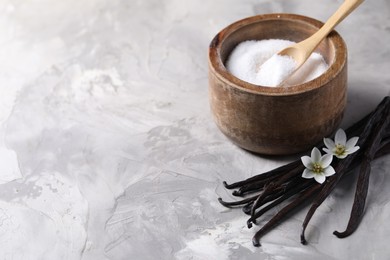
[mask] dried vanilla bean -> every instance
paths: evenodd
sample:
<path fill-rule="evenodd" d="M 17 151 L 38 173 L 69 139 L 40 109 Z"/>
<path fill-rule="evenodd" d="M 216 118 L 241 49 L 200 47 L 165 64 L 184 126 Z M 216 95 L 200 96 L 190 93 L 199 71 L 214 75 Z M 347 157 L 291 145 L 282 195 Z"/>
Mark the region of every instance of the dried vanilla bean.
<path fill-rule="evenodd" d="M 343 238 L 348 236 L 353 233 L 356 229 L 362 218 L 365 205 L 365 202 L 368 190 L 370 171 L 371 166 L 369 161 L 365 160 L 360 170 L 356 191 L 354 202 L 349 221 L 347 227 L 347 229 L 343 232 L 334 231 L 333 234 L 339 238 Z"/>
<path fill-rule="evenodd" d="M 277 168 L 261 174 L 254 176 L 242 181 L 237 182 L 230 184 L 225 183 L 227 182 L 223 182 L 224 186 L 228 189 L 232 189 L 240 187 L 247 184 L 250 184 L 255 181 L 260 181 L 265 180 L 276 179 L 277 177 L 285 175 L 285 172 L 290 170 L 300 165 L 300 161 L 297 160 L 288 164 L 281 166 Z"/>
<path fill-rule="evenodd" d="M 334 166 L 338 173 L 328 178 L 324 184 L 320 185 L 314 181 L 300 178 L 304 168 L 300 159 L 265 173 L 254 176 L 245 180 L 230 184 L 224 183 L 226 189 L 238 189 L 233 191 L 233 195 L 245 197 L 250 194 L 256 194 L 235 202 L 226 202 L 219 198 L 220 203 L 228 207 L 232 207 L 237 206 L 242 207 L 244 212 L 251 215 L 247 222 L 248 227 L 252 227 L 263 214 L 286 200 L 291 201 L 286 205 L 257 232 L 253 239 L 254 246 L 260 246 L 259 238 L 263 235 L 278 223 L 299 205 L 314 197 L 313 203 L 308 212 L 303 223 L 301 238 L 302 243 L 306 243 L 304 232 L 310 220 L 317 209 L 332 191 L 342 177 L 350 173 L 353 169 L 362 164 L 357 187 L 354 204 L 352 208 L 351 215 L 346 231 L 340 233 L 336 231 L 335 234 L 341 237 L 351 234 L 357 227 L 362 217 L 368 186 L 368 179 L 371 161 L 377 158 L 390 153 L 390 122 L 389 124 L 390 97 L 386 97 L 377 107 L 374 111 L 347 129 L 347 135 L 354 136 L 359 136 L 359 140 L 358 144 L 362 149 L 342 160 L 337 160 Z"/>
<path fill-rule="evenodd" d="M 227 201 L 222 200 L 222 198 L 218 198 L 218 200 L 222 205 L 226 207 L 230 207 L 239 206 L 245 204 L 250 203 L 256 200 L 258 196 L 253 196 L 242 200 L 230 202 L 225 202 Z"/>
<path fill-rule="evenodd" d="M 261 245 L 260 242 L 260 238 L 273 227 L 279 223 L 283 217 L 284 217 L 298 206 L 309 199 L 312 196 L 317 193 L 319 189 L 319 185 L 315 184 L 314 185 L 298 195 L 293 201 L 282 209 L 270 220 L 258 231 L 252 239 L 252 241 L 253 245 L 257 247 Z"/>
<path fill-rule="evenodd" d="M 248 184 L 241 186 L 239 189 L 232 192 L 232 195 L 237 196 L 242 196 L 255 192 L 262 190 L 264 188 L 265 184 L 269 183 L 271 181 L 266 179 L 267 180 L 258 181 Z"/>
<path fill-rule="evenodd" d="M 373 126 L 376 126 L 381 119 L 384 113 L 390 104 L 390 97 L 386 97 L 377 107 L 374 111 L 371 116 L 367 121 L 364 129 L 360 136 L 358 144 L 363 148 L 356 153 L 350 155 L 345 159 L 337 161 L 337 164 L 335 168 L 337 173 L 329 178 L 329 180 L 324 184 L 322 189 L 315 199 L 306 216 L 302 226 L 301 239 L 301 243 L 306 244 L 305 233 L 306 228 L 316 210 L 329 195 L 333 190 L 343 176 L 343 175 L 347 173 L 350 166 L 353 162 L 353 160 L 359 156 L 365 148 L 365 144 L 370 135 L 372 131 Z"/>
<path fill-rule="evenodd" d="M 371 171 L 371 162 L 374 158 L 380 144 L 382 137 L 385 133 L 385 129 L 389 124 L 389 108 L 387 107 L 380 121 L 374 130 L 368 143 L 368 146 L 365 150 L 363 157 L 362 165 L 360 171 L 353 206 L 351 212 L 350 219 L 347 226 L 347 229 L 343 232 L 334 231 L 334 233 L 337 237 L 342 238 L 346 237 L 353 233 L 357 228 L 362 218 L 364 210 L 366 198 L 367 197 L 369 182 L 369 178 Z"/>
<path fill-rule="evenodd" d="M 263 193 L 259 195 L 258 199 L 253 203 L 252 207 L 250 212 L 252 218 L 253 217 L 256 210 L 261 207 L 265 204 L 274 200 L 282 196 L 287 193 L 292 189 L 295 189 L 297 193 L 301 190 L 297 189 L 301 187 L 302 180 L 301 180 L 300 176 L 294 178 L 294 179 L 286 183 L 282 183 L 282 184 L 272 182 L 269 184 L 276 188 L 263 191 Z"/>
<path fill-rule="evenodd" d="M 258 198 L 254 201 L 250 214 L 252 219 L 254 216 L 256 208 L 260 206 L 268 194 L 273 191 L 275 187 L 275 183 L 274 182 L 270 182 L 272 183 L 268 184 L 264 190 L 264 192 L 258 196 Z"/>
<path fill-rule="evenodd" d="M 332 176 L 325 182 L 321 188 L 319 193 L 315 199 L 306 216 L 302 225 L 301 240 L 302 245 L 307 243 L 307 242 L 305 238 L 305 231 L 307 226 L 318 207 L 322 204 L 322 202 L 326 199 L 336 186 L 337 184 L 343 176 L 343 172 L 347 172 L 346 171 L 353 160 L 353 154 L 344 159 L 344 164 L 338 164 L 335 169 L 336 169 L 337 174 L 336 174 Z"/>
<path fill-rule="evenodd" d="M 287 199 L 293 196 L 309 187 L 309 186 L 313 184 L 311 180 L 307 180 L 307 181 L 299 186 L 297 186 L 280 196 L 267 205 L 262 208 L 258 211 L 252 216 L 248 219 L 247 224 L 248 228 L 252 228 L 252 223 L 256 225 L 256 219 L 257 219 L 269 210 L 281 203 Z"/>

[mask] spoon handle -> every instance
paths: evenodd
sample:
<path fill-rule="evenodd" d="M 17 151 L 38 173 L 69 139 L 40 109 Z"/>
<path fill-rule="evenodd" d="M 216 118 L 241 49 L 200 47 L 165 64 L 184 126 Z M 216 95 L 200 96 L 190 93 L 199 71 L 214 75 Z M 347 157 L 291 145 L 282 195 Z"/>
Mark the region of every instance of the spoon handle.
<path fill-rule="evenodd" d="M 323 38 L 325 38 L 333 29 L 337 25 L 354 10 L 365 0 L 345 0 L 339 8 L 328 20 L 317 32 L 310 37 L 305 40 L 301 42 L 302 48 L 304 45 L 306 49 L 309 56 L 319 44 Z"/>

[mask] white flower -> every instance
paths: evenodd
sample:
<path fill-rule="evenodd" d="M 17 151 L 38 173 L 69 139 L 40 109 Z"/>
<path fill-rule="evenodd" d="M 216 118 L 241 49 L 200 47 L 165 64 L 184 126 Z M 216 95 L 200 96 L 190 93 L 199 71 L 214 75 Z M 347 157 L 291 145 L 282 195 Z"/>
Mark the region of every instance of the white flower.
<path fill-rule="evenodd" d="M 347 141 L 346 133 L 341 129 L 340 129 L 336 132 L 335 137 L 335 141 L 332 141 L 334 140 L 328 138 L 324 138 L 324 143 L 326 147 L 322 149 L 328 154 L 331 154 L 335 156 L 340 159 L 342 159 L 355 152 L 360 148 L 359 146 L 355 146 L 359 138 L 357 137 L 353 137 Z"/>
<path fill-rule="evenodd" d="M 303 172 L 302 177 L 305 178 L 310 179 L 308 178 L 313 178 L 319 183 L 323 183 L 327 177 L 332 175 L 336 173 L 335 172 L 334 168 L 330 165 L 332 161 L 333 157 L 334 156 L 330 154 L 326 154 L 322 156 L 321 153 L 318 148 L 314 147 L 311 152 L 311 157 L 307 156 L 300 157 L 302 162 L 306 168 Z"/>

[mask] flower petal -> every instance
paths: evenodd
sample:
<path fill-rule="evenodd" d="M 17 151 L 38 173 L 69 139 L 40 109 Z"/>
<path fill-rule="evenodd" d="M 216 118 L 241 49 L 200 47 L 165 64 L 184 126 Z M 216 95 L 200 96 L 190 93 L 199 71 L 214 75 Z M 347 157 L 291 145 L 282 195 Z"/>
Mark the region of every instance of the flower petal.
<path fill-rule="evenodd" d="M 307 156 L 302 156 L 301 159 L 302 162 L 305 167 L 311 169 L 312 167 L 313 162 L 312 161 L 311 157 Z"/>
<path fill-rule="evenodd" d="M 359 146 L 356 146 L 352 147 L 353 148 L 347 150 L 347 154 L 351 154 L 355 152 L 361 148 Z"/>
<path fill-rule="evenodd" d="M 324 170 L 324 176 L 329 177 L 327 176 L 331 176 L 335 174 L 335 171 L 333 167 L 331 166 L 330 166 L 325 169 Z"/>
<path fill-rule="evenodd" d="M 338 144 L 345 146 L 346 144 L 347 139 L 346 134 L 343 129 L 338 129 L 335 135 L 335 142 L 336 146 Z"/>
<path fill-rule="evenodd" d="M 311 159 L 313 163 L 319 162 L 321 158 L 321 153 L 317 147 L 314 147 L 311 152 Z"/>
<path fill-rule="evenodd" d="M 321 184 L 325 181 L 326 177 L 324 175 L 320 174 L 316 174 L 314 177 L 314 178 L 317 182 Z"/>
<path fill-rule="evenodd" d="M 333 150 L 331 149 L 335 148 L 335 143 L 332 139 L 328 138 L 324 138 L 323 141 L 326 147 L 330 150 Z"/>
<path fill-rule="evenodd" d="M 311 170 L 307 169 L 305 169 L 302 174 L 302 177 L 305 178 L 309 179 L 314 177 L 315 175 Z"/>
<path fill-rule="evenodd" d="M 335 154 L 337 153 L 333 154 L 339 159 L 343 159 L 347 157 L 348 155 L 348 153 L 344 152 L 346 153 L 340 154 Z"/>
<path fill-rule="evenodd" d="M 333 158 L 333 155 L 331 154 L 326 154 L 322 156 L 320 160 L 320 163 L 323 168 L 327 168 L 331 163 Z"/>
<path fill-rule="evenodd" d="M 323 152 L 324 151 L 328 154 L 329 154 L 333 155 L 334 153 L 330 150 L 326 148 L 323 148 Z"/>
<path fill-rule="evenodd" d="M 347 141 L 345 146 L 347 150 L 351 149 L 353 147 L 357 144 L 359 137 L 353 137 L 351 138 Z"/>

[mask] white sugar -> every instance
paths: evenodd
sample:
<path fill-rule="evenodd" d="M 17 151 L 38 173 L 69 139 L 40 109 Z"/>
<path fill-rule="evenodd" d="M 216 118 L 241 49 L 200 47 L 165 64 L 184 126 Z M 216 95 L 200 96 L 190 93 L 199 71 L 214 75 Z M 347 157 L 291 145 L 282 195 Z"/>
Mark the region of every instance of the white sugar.
<path fill-rule="evenodd" d="M 260 67 L 256 75 L 256 81 L 258 85 L 267 86 L 278 86 L 296 69 L 297 65 L 294 59 L 288 56 L 281 56 L 275 53 L 271 58 L 264 62 Z"/>
<path fill-rule="evenodd" d="M 254 41 L 254 40 L 242 42 L 234 49 L 230 55 L 226 65 L 228 70 L 235 76 L 243 80 L 256 85 L 275 87 L 285 80 L 285 79 L 295 67 L 295 61 L 289 57 L 276 55 L 279 51 L 295 43 L 294 42 L 285 40 L 273 39 L 268 40 Z M 328 66 L 322 56 L 317 53 L 313 53 L 300 69 L 284 83 L 289 86 L 303 83 L 311 80 L 323 74 L 328 68 Z"/>

